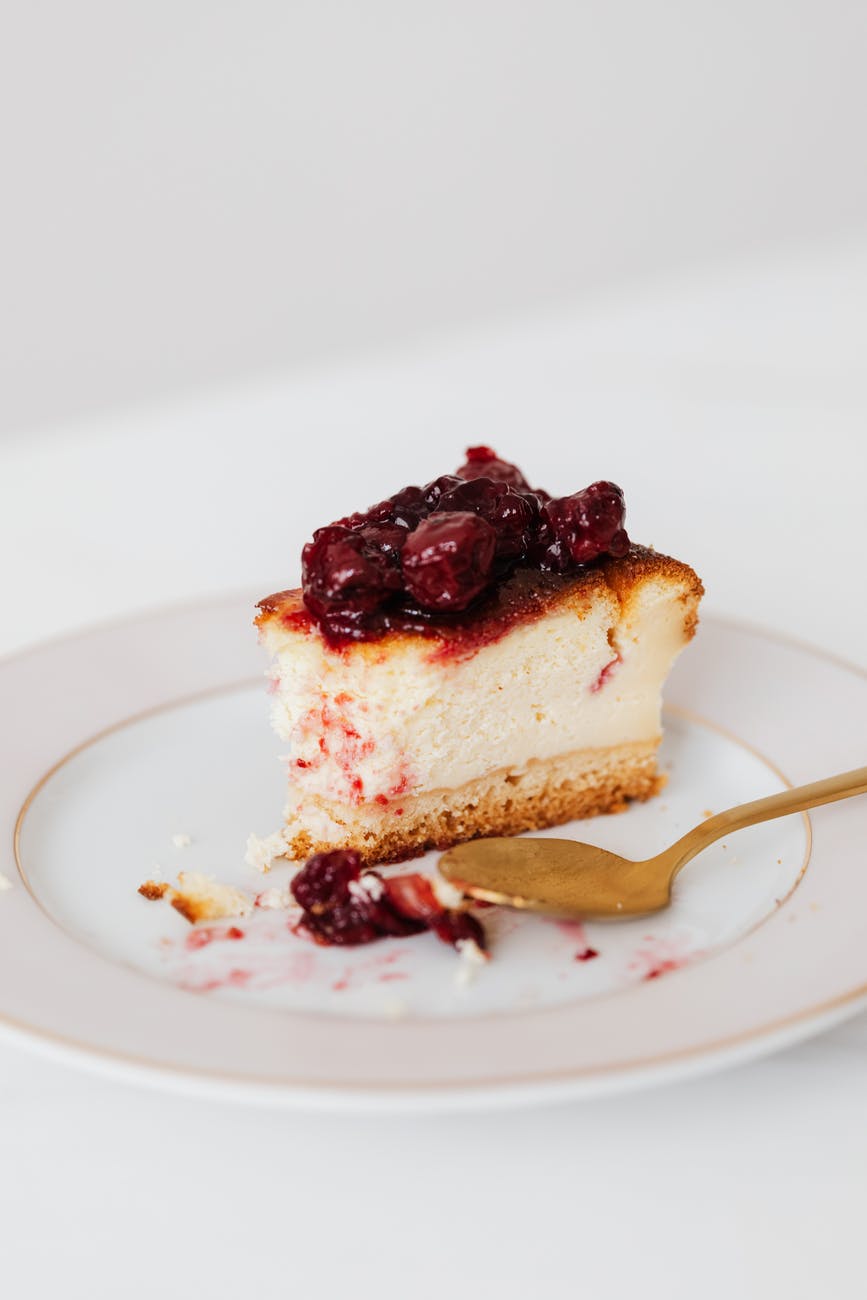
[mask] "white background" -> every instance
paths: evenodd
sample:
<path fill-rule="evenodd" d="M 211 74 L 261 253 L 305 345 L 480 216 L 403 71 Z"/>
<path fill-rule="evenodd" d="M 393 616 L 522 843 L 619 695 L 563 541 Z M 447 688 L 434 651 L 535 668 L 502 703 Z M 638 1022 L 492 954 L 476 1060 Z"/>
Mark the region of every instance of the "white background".
<path fill-rule="evenodd" d="M 3 157 L 0 256 L 2 404 L 0 428 L 36 427 L 76 412 L 245 373 L 351 351 L 500 312 L 586 295 L 600 286 L 718 255 L 856 229 L 867 221 L 867 171 L 863 164 L 867 8 L 856 0 L 439 0 L 125 0 L 33 0 L 6 8 L 0 42 L 0 141 Z"/>
<path fill-rule="evenodd" d="M 491 441 L 552 489 L 612 476 L 626 488 L 632 534 L 695 563 L 708 587 L 707 608 L 769 625 L 867 666 L 863 525 L 867 414 L 867 202 L 864 165 L 863 7 L 855 4 L 604 5 L 195 5 L 114 6 L 23 6 L 1 51 L 5 131 L 0 428 L 0 651 L 151 605 L 239 587 L 263 594 L 294 579 L 299 544 L 315 523 L 456 464 L 467 441 Z M 136 1090 L 66 1070 L 3 1042 L 0 1052 L 0 1292 L 16 1297 L 359 1296 L 647 1297 L 862 1297 L 867 1286 L 861 1241 L 867 1186 L 867 1019 L 767 1061 L 688 1085 L 576 1106 L 446 1119 L 334 1119 L 250 1111 Z"/>

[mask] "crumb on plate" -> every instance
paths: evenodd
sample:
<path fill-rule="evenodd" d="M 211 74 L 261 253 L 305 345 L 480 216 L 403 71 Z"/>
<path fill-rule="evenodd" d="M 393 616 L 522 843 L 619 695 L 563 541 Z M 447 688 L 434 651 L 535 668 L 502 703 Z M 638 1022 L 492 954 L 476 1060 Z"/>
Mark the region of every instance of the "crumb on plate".
<path fill-rule="evenodd" d="M 211 921 L 232 917 L 245 917 L 253 911 L 253 901 L 247 894 L 231 885 L 224 884 L 203 873 L 195 872 L 181 872 L 178 876 L 178 885 L 174 888 L 164 882 L 150 880 L 143 883 L 138 892 L 147 899 L 154 900 L 166 897 L 173 907 L 191 923 L 207 920 Z"/>
<path fill-rule="evenodd" d="M 252 832 L 248 837 L 246 846 L 245 863 L 250 867 L 263 873 L 267 873 L 275 860 L 286 856 L 288 851 L 286 843 L 281 832 L 277 831 L 266 837 L 261 837 Z"/>
<path fill-rule="evenodd" d="M 480 970 L 488 961 L 488 954 L 472 939 L 460 939 L 455 945 L 460 955 L 460 961 L 455 976 L 455 983 L 460 987 L 466 987 L 475 980 Z"/>
<path fill-rule="evenodd" d="M 151 879 L 140 885 L 138 889 L 138 893 L 148 900 L 157 900 L 163 897 L 165 893 L 169 890 L 169 885 L 165 882 L 158 881 Z"/>
<path fill-rule="evenodd" d="M 282 910 L 298 906 L 289 888 L 280 889 L 276 887 L 271 887 L 256 895 L 254 902 L 255 907 L 267 910 Z"/>

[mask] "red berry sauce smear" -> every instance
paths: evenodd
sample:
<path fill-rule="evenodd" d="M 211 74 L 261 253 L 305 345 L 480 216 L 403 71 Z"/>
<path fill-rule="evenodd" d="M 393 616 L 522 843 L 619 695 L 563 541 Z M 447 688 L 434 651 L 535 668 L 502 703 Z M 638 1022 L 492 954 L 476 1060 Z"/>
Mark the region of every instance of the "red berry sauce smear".
<path fill-rule="evenodd" d="M 476 918 L 466 911 L 444 908 L 439 902 L 427 877 L 414 873 L 385 878 L 372 870 L 363 871 L 359 855 L 353 850 L 334 850 L 312 856 L 293 879 L 290 890 L 304 912 L 297 926 L 318 944 L 349 946 L 364 944 L 386 937 L 404 937 L 430 930 L 444 942 L 459 948 L 464 941 L 472 941 L 484 952 L 488 950 L 484 930 Z"/>
<path fill-rule="evenodd" d="M 285 613 L 296 624 L 312 618 L 331 645 L 380 637 L 390 631 L 418 632 L 478 642 L 497 638 L 516 618 L 542 606 L 577 573 L 603 556 L 624 557 L 631 546 L 624 527 L 625 505 L 622 489 L 610 482 L 599 481 L 569 496 L 553 498 L 544 490 L 531 488 L 520 470 L 483 445 L 468 449 L 466 462 L 452 475 L 443 475 L 423 487 L 410 486 L 368 509 L 318 529 L 302 551 L 303 608 Z M 259 606 L 266 612 L 279 607 L 279 598 L 270 597 Z"/>

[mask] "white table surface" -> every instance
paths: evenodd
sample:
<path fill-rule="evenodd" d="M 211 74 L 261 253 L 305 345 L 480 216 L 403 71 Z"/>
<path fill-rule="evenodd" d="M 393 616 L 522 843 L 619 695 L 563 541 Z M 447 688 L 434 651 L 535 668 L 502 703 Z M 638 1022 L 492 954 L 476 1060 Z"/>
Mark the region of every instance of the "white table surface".
<path fill-rule="evenodd" d="M 490 441 L 545 485 L 571 487 L 605 475 L 626 487 L 633 535 L 693 561 L 709 588 L 706 608 L 766 624 L 867 666 L 863 523 L 867 428 L 867 240 L 591 301 L 573 311 L 197 400 L 0 441 L 0 552 L 3 556 L 0 652 L 152 605 L 243 587 L 265 593 L 291 580 L 300 543 L 315 523 L 456 465 L 466 442 Z M 867 1201 L 867 1015 L 810 1042 L 755 1064 L 684 1085 L 578 1105 L 450 1118 L 337 1118 L 237 1108 L 142 1090 L 64 1068 L 7 1041 L 0 1043 L 0 1292 L 8 1297 L 371 1296 L 630 1297 L 862 1297 L 867 1291 L 861 1233 Z"/>

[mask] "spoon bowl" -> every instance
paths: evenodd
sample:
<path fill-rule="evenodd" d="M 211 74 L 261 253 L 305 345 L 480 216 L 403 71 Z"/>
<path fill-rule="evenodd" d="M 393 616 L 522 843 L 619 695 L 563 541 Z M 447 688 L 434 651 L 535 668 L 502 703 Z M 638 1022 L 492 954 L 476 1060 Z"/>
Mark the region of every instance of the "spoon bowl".
<path fill-rule="evenodd" d="M 488 838 L 463 844 L 448 851 L 439 862 L 439 872 L 466 894 L 486 902 L 568 918 L 583 916 L 632 917 L 660 910 L 670 903 L 670 886 L 642 862 L 634 862 L 596 846 L 563 839 Z"/>
<path fill-rule="evenodd" d="M 565 839 L 531 838 L 489 838 L 467 842 L 447 851 L 439 861 L 440 873 L 466 895 L 487 902 L 564 917 L 629 918 L 661 910 L 670 904 L 673 880 L 684 865 L 716 840 L 748 826 L 867 792 L 867 766 L 727 810 L 703 822 L 662 853 L 636 862 L 599 847 Z"/>

